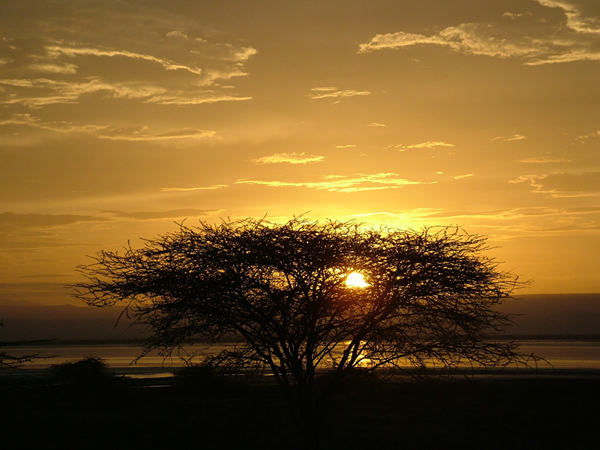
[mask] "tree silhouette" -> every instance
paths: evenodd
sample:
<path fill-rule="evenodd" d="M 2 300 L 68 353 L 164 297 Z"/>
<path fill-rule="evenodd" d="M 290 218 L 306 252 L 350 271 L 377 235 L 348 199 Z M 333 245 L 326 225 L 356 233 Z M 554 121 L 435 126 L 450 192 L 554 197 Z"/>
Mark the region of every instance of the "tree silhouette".
<path fill-rule="evenodd" d="M 180 224 L 179 230 L 147 241 L 141 249 L 127 247 L 123 253 L 100 251 L 92 264 L 78 267 L 88 280 L 74 285 L 76 295 L 90 305 L 103 306 L 124 302 L 128 314 L 154 331 L 145 348 L 169 351 L 196 341 L 214 343 L 233 336 L 239 341 L 234 351 L 226 351 L 209 360 L 212 365 L 236 364 L 269 370 L 280 385 L 293 411 L 303 448 L 314 448 L 329 400 L 336 389 L 357 367 L 363 371 L 405 369 L 407 365 L 417 368 L 433 366 L 451 370 L 467 364 L 471 367 L 499 367 L 524 361 L 514 343 L 485 340 L 485 333 L 501 330 L 512 323 L 511 317 L 494 310 L 520 283 L 513 275 L 498 270 L 496 263 L 485 255 L 487 240 L 452 227 L 428 228 L 416 232 L 391 229 L 367 229 L 354 222 L 316 222 L 300 217 L 280 225 L 252 219 L 228 221 L 215 225 L 204 223 L 192 228 Z M 363 287 L 348 286 L 348 276 L 357 273 L 364 277 Z"/>

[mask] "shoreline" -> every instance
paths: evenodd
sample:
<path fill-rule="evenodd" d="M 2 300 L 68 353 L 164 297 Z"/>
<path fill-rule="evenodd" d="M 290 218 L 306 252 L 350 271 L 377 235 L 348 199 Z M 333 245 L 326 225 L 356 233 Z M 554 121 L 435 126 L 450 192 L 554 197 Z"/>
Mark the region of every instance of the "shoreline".
<path fill-rule="evenodd" d="M 398 373 L 379 377 L 384 384 L 392 384 L 423 380 L 440 381 L 451 381 L 468 380 L 482 382 L 504 382 L 514 380 L 573 380 L 577 379 L 600 380 L 600 369 L 573 368 L 540 368 L 536 369 L 518 368 L 506 368 L 504 369 L 482 369 L 474 371 L 466 370 L 449 372 L 441 369 L 428 369 L 424 370 L 410 369 L 403 370 Z M 108 367 L 107 372 L 114 377 L 135 380 L 143 382 L 144 386 L 170 386 L 175 378 L 177 373 L 183 367 L 167 366 L 134 367 Z M 51 368 L 21 368 L 0 370 L 0 384 L 19 384 L 23 382 L 32 382 L 39 383 L 52 380 Z M 270 374 L 264 374 L 255 384 L 274 384 Z M 234 380 L 236 375 L 224 376 Z M 379 371 L 374 371 L 376 377 Z"/>

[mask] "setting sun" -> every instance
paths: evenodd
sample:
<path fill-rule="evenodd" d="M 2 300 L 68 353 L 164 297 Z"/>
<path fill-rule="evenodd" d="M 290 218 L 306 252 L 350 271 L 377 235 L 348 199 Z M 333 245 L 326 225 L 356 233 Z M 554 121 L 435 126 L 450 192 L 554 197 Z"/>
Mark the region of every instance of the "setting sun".
<path fill-rule="evenodd" d="M 369 283 L 367 283 L 362 274 L 357 272 L 352 272 L 347 276 L 346 281 L 346 286 L 357 288 L 364 288 L 369 286 Z"/>

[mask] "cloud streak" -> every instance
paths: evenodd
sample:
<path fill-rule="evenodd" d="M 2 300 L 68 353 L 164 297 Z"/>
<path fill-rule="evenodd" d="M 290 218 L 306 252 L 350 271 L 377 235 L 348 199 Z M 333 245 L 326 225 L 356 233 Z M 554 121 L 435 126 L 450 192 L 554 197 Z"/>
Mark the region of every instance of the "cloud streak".
<path fill-rule="evenodd" d="M 527 137 L 519 134 L 514 134 L 516 135 L 506 136 L 498 136 L 491 139 L 491 141 L 499 141 L 497 140 L 504 141 L 512 141 L 525 140 L 526 138 Z"/>
<path fill-rule="evenodd" d="M 282 187 L 286 188 L 291 187 L 305 188 L 317 190 L 327 190 L 333 192 L 342 192 L 346 193 L 375 190 L 394 189 L 398 189 L 410 185 L 414 185 L 435 184 L 436 182 L 413 181 L 402 178 L 397 174 L 393 173 L 359 174 L 353 177 L 339 176 L 332 175 L 324 177 L 323 181 L 309 182 L 293 182 L 273 181 L 251 180 L 239 180 L 235 184 L 259 185 L 273 187 Z"/>
<path fill-rule="evenodd" d="M 558 163 L 571 162 L 571 160 L 569 160 L 558 158 L 554 158 L 554 159 L 546 157 L 533 157 L 518 161 L 522 163 L 533 164 L 539 164 Z"/>
<path fill-rule="evenodd" d="M 309 98 L 313 99 L 334 98 L 339 98 L 359 96 L 366 96 L 371 94 L 371 91 L 340 90 L 335 87 L 318 87 L 310 90 L 314 93 L 309 94 Z"/>
<path fill-rule="evenodd" d="M 202 69 L 198 67 L 192 67 L 155 57 L 151 55 L 142 54 L 124 50 L 112 49 L 106 49 L 101 47 L 93 48 L 61 46 L 56 45 L 52 46 L 46 46 L 47 55 L 49 59 L 59 59 L 62 54 L 71 58 L 79 56 L 114 57 L 122 57 L 149 61 L 160 65 L 167 70 L 185 70 L 197 75 L 202 74 Z"/>
<path fill-rule="evenodd" d="M 549 23 L 544 27 L 539 27 L 539 19 L 531 14 L 523 15 L 504 14 L 503 18 L 511 22 L 481 23 L 466 23 L 446 28 L 434 34 L 407 33 L 403 31 L 376 35 L 365 43 L 360 44 L 358 52 L 363 54 L 381 50 L 395 50 L 415 46 L 427 45 L 445 47 L 455 52 L 470 55 L 477 55 L 501 58 L 521 58 L 526 65 L 536 65 L 587 60 L 600 60 L 600 22 L 598 18 L 584 13 L 580 3 L 566 0 L 536 0 L 539 4 L 547 8 L 560 8 L 565 16 L 565 23 Z M 519 27 L 510 24 L 519 18 Z"/>
<path fill-rule="evenodd" d="M 448 148 L 454 148 L 456 145 L 448 143 L 441 141 L 428 141 L 422 143 L 407 145 L 400 144 L 392 145 L 384 147 L 384 150 L 391 149 L 396 149 L 401 152 L 414 149 L 425 149 Z"/>
<path fill-rule="evenodd" d="M 0 228 L 5 231 L 10 230 L 28 228 L 44 228 L 69 225 L 82 222 L 99 221 L 104 219 L 95 216 L 87 215 L 59 214 L 51 214 L 29 213 L 23 214 L 8 212 L 0 213 Z"/>
<path fill-rule="evenodd" d="M 181 106 L 220 102 L 250 100 L 248 95 L 239 95 L 219 85 L 220 81 L 248 75 L 244 65 L 258 52 L 255 48 L 190 19 L 182 23 L 181 17 L 163 10 L 111 1 L 101 2 L 81 2 L 66 0 L 60 6 L 44 5 L 42 14 L 32 16 L 29 20 L 7 20 L 3 23 L 5 36 L 0 42 L 0 54 L 7 55 L 2 57 L 2 73 L 11 73 L 13 77 L 1 76 L 0 87 L 5 93 L 2 104 L 23 106 L 33 109 L 55 104 L 77 103 L 86 95 L 101 94 L 104 100 L 123 99 L 139 102 Z M 0 12 L 7 17 L 21 17 L 16 5 L 6 4 Z"/>
<path fill-rule="evenodd" d="M 180 210 L 157 211 L 135 212 L 116 211 L 108 210 L 101 213 L 108 214 L 112 217 L 135 220 L 152 220 L 163 219 L 180 218 L 204 216 L 210 216 L 218 214 L 224 210 L 212 210 L 190 209 L 178 209 Z"/>
<path fill-rule="evenodd" d="M 562 9 L 565 14 L 567 27 L 579 33 L 585 33 L 600 34 L 600 19 L 596 17 L 588 16 L 585 14 L 580 3 L 574 1 L 564 0 L 535 0 L 540 4 L 547 7 Z"/>
<path fill-rule="evenodd" d="M 223 184 L 218 184 L 216 185 L 207 186 L 193 187 L 167 187 L 159 189 L 162 192 L 183 192 L 204 191 L 208 191 L 224 189 L 230 186 Z"/>
<path fill-rule="evenodd" d="M 546 194 L 556 198 L 577 197 L 600 196 L 600 172 L 587 172 L 579 174 L 560 172 L 540 175 L 524 175 L 508 182 L 515 184 L 526 183 L 533 187 L 535 193 Z"/>
<path fill-rule="evenodd" d="M 390 211 L 380 211 L 353 215 L 352 217 L 374 221 L 378 223 L 389 222 L 393 223 L 400 222 L 405 226 L 429 223 L 452 224 L 477 221 L 478 226 L 484 227 L 487 234 L 493 230 L 494 239 L 504 239 L 519 236 L 531 236 L 536 235 L 543 236 L 585 232 L 590 233 L 597 233 L 600 229 L 600 224 L 597 219 L 600 215 L 600 206 L 563 208 L 540 206 L 538 207 L 526 207 L 506 209 L 474 210 L 449 210 L 430 208 L 423 208 L 400 212 Z"/>
<path fill-rule="evenodd" d="M 278 164 L 282 163 L 297 164 L 307 164 L 321 162 L 326 158 L 324 156 L 314 155 L 307 155 L 303 153 L 277 153 L 272 155 L 250 160 L 257 164 Z"/>
<path fill-rule="evenodd" d="M 27 113 L 28 114 L 15 114 L 11 118 L 0 121 L 0 126 L 25 126 L 47 131 L 66 134 L 79 133 L 84 133 L 99 139 L 118 141 L 163 141 L 181 139 L 200 139 L 215 138 L 217 134 L 215 131 L 190 128 L 186 128 L 159 133 L 152 132 L 147 126 L 132 126 L 124 127 L 92 125 L 76 125 L 70 122 L 44 122 L 39 118 Z"/>

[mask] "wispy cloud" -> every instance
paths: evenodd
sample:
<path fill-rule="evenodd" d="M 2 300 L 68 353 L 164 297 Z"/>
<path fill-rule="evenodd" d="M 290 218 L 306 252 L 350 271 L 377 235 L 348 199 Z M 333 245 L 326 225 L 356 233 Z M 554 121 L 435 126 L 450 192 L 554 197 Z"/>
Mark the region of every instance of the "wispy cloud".
<path fill-rule="evenodd" d="M 514 134 L 516 135 L 506 136 L 498 136 L 491 139 L 491 141 L 499 141 L 497 140 L 504 141 L 512 141 L 523 140 L 527 137 L 519 134 Z"/>
<path fill-rule="evenodd" d="M 95 136 L 101 139 L 135 141 L 155 141 L 179 139 L 197 139 L 212 138 L 216 136 L 216 132 L 209 130 L 201 130 L 192 128 L 188 128 L 162 133 L 152 133 L 146 125 L 141 127 L 113 127 L 101 130 L 100 132 L 95 133 Z"/>
<path fill-rule="evenodd" d="M 522 17 L 531 16 L 532 16 L 532 13 L 531 12 L 519 13 L 514 13 L 507 11 L 505 12 L 504 12 L 502 16 L 505 17 L 507 17 L 511 19 L 517 19 Z"/>
<path fill-rule="evenodd" d="M 0 104 L 10 105 L 19 104 L 36 109 L 47 105 L 65 103 L 76 103 L 83 96 L 98 93 L 104 94 L 106 98 L 138 99 L 147 100 L 159 95 L 164 94 L 165 90 L 157 86 L 145 85 L 139 83 L 115 84 L 105 83 L 95 76 L 84 81 L 59 81 L 46 78 L 28 79 L 0 79 L 0 84 L 12 88 L 11 95 L 0 101 Z"/>
<path fill-rule="evenodd" d="M 384 150 L 391 149 L 396 149 L 401 152 L 413 149 L 424 149 L 445 148 L 443 147 L 450 148 L 454 148 L 456 145 L 440 141 L 428 141 L 422 143 L 407 145 L 401 144 L 391 145 L 384 147 Z"/>
<path fill-rule="evenodd" d="M 475 175 L 471 173 L 472 174 L 468 174 L 455 176 L 453 178 L 457 180 L 467 178 L 473 177 Z"/>
<path fill-rule="evenodd" d="M 335 147 L 339 149 L 350 148 L 354 148 L 357 146 L 354 144 L 348 144 L 344 145 L 338 145 Z"/>
<path fill-rule="evenodd" d="M 366 43 L 360 45 L 358 53 L 367 53 L 378 50 L 387 49 L 398 49 L 418 45 L 434 45 L 445 46 L 457 52 L 476 55 L 483 55 L 502 58 L 515 57 L 533 57 L 541 54 L 541 50 L 535 47 L 532 38 L 523 37 L 522 42 L 509 42 L 498 36 L 493 35 L 494 29 L 483 24 L 469 23 L 447 28 L 434 35 L 426 35 L 402 32 L 379 34 Z"/>
<path fill-rule="evenodd" d="M 571 162 L 571 160 L 564 159 L 560 158 L 553 158 L 545 157 L 541 156 L 543 157 L 533 157 L 518 161 L 522 163 L 539 164 L 556 163 Z"/>
<path fill-rule="evenodd" d="M 405 179 L 394 173 L 379 173 L 377 174 L 358 174 L 354 177 L 338 176 L 333 175 L 325 177 L 322 181 L 312 182 L 291 182 L 273 181 L 251 180 L 239 180 L 236 184 L 241 184 L 260 185 L 274 187 L 296 187 L 339 192 L 352 192 L 389 189 L 397 189 L 410 185 L 435 184 L 436 182 L 413 181 Z"/>
<path fill-rule="evenodd" d="M 100 212 L 103 214 L 107 214 L 113 217 L 135 220 L 155 220 L 160 219 L 181 218 L 205 216 L 212 216 L 220 213 L 224 210 L 212 210 L 190 209 L 179 209 L 179 210 L 135 212 L 117 211 L 108 210 Z"/>
<path fill-rule="evenodd" d="M 8 86 L 13 88 L 12 95 L 0 101 L 0 104 L 10 105 L 19 104 L 35 109 L 51 104 L 78 103 L 83 96 L 95 94 L 102 94 L 105 99 L 113 99 L 117 98 L 134 100 L 138 100 L 144 103 L 155 103 L 165 105 L 193 105 L 226 101 L 241 101 L 250 100 L 252 97 L 239 97 L 227 93 L 210 90 L 199 91 L 195 89 L 194 93 L 182 90 L 166 89 L 157 85 L 145 84 L 138 82 L 116 83 L 111 84 L 96 77 L 92 77 L 83 82 L 73 81 L 59 81 L 43 78 L 23 80 L 19 79 L 0 79 L 0 85 Z"/>
<path fill-rule="evenodd" d="M 172 93 L 167 94 L 155 95 L 145 100 L 145 103 L 155 103 L 163 105 L 179 105 L 177 106 L 194 105 L 207 104 L 220 102 L 247 101 L 253 98 L 249 96 L 245 97 L 234 96 L 223 93 L 218 93 L 211 91 L 207 91 L 202 94 L 203 95 L 189 96 L 182 92 L 174 94 Z"/>
<path fill-rule="evenodd" d="M 583 60 L 600 60 L 600 21 L 597 17 L 585 14 L 581 2 L 570 0 L 536 0 L 544 7 L 561 9 L 565 16 L 565 23 L 554 23 L 544 18 L 545 26 L 540 26 L 540 18 L 529 14 L 518 15 L 506 12 L 498 23 L 466 23 L 446 28 L 434 34 L 409 33 L 401 31 L 393 33 L 379 34 L 359 46 L 359 53 L 366 53 L 386 49 L 398 49 L 420 45 L 429 45 L 444 46 L 455 52 L 472 55 L 480 55 L 501 58 L 522 58 L 525 65 L 535 65 Z M 519 27 L 515 28 L 514 21 L 519 18 Z"/>
<path fill-rule="evenodd" d="M 15 114 L 10 118 L 0 121 L 0 126 L 26 126 L 43 130 L 59 133 L 69 134 L 74 133 L 84 133 L 100 139 L 124 141 L 159 141 L 179 139 L 199 139 L 212 138 L 216 137 L 217 132 L 210 130 L 204 130 L 192 128 L 186 128 L 159 133 L 153 132 L 148 126 L 132 126 L 124 127 L 92 125 L 76 125 L 72 123 L 63 121 L 59 122 L 44 122 L 39 118 L 27 113 L 25 114 Z"/>
<path fill-rule="evenodd" d="M 60 8 L 47 5 L 40 7 L 43 11 L 27 20 L 10 20 L 11 14 L 18 18 L 21 14 L 16 3 L 3 6 L 5 36 L 0 42 L 0 52 L 10 56 L 2 59 L 4 72 L 14 74 L 0 82 L 4 91 L 3 105 L 21 105 L 30 108 L 41 108 L 52 104 L 78 103 L 84 95 L 99 94 L 108 102 L 115 98 L 166 105 L 194 105 L 224 101 L 250 100 L 249 95 L 238 95 L 231 91 L 231 85 L 226 88 L 219 85 L 220 81 L 248 75 L 245 63 L 257 53 L 256 49 L 230 36 L 190 19 L 186 19 L 164 10 L 118 2 L 83 2 L 64 0 Z"/>
<path fill-rule="evenodd" d="M 560 172 L 554 172 L 554 173 L 538 175 L 524 175 L 508 182 L 515 184 L 522 183 L 526 183 L 534 188 L 534 192 L 542 194 L 547 194 L 557 198 L 564 197 L 577 197 L 600 196 L 600 172 L 587 172 L 579 174 Z"/>
<path fill-rule="evenodd" d="M 122 57 L 149 61 L 160 65 L 167 70 L 185 70 L 198 75 L 202 74 L 202 69 L 198 67 L 188 66 L 184 64 L 179 64 L 150 55 L 132 52 L 126 50 L 108 49 L 101 46 L 93 48 L 52 45 L 53 46 L 46 46 L 47 56 L 50 59 L 59 59 L 62 54 L 69 57 L 86 56 L 109 57 Z"/>
<path fill-rule="evenodd" d="M 324 156 L 314 155 L 308 155 L 302 152 L 303 153 L 277 153 L 272 155 L 250 160 L 257 164 L 277 164 L 281 163 L 298 164 L 304 164 L 315 163 L 323 161 L 325 158 Z"/>
<path fill-rule="evenodd" d="M 343 90 L 339 90 L 335 87 L 317 87 L 310 90 L 314 93 L 309 94 L 309 98 L 313 99 L 334 98 L 344 97 L 363 96 L 370 95 L 370 91 Z"/>
<path fill-rule="evenodd" d="M 64 227 L 84 222 L 105 222 L 117 219 L 147 220 L 177 218 L 207 216 L 212 216 L 220 213 L 224 210 L 181 209 L 176 210 L 156 211 L 129 212 L 125 211 L 107 210 L 101 211 L 93 215 L 61 214 L 17 213 L 10 212 L 0 213 L 0 227 L 6 232 L 12 232 L 20 230 L 53 228 L 58 227 Z"/>
<path fill-rule="evenodd" d="M 565 0 L 535 0 L 542 5 L 551 8 L 558 8 L 564 11 L 566 18 L 566 23 L 569 28 L 580 33 L 587 33 L 600 34 L 600 18 L 593 16 L 586 15 L 583 9 L 583 5 L 581 1 Z"/>
<path fill-rule="evenodd" d="M 600 137 L 600 130 L 597 131 L 586 135 L 581 135 L 576 138 L 579 141 L 584 141 Z"/>
<path fill-rule="evenodd" d="M 487 234 L 492 233 L 495 239 L 504 239 L 516 236 L 523 236 L 556 234 L 589 232 L 596 233 L 600 230 L 600 224 L 597 219 L 600 213 L 600 207 L 593 207 L 557 208 L 542 206 L 539 207 L 483 210 L 448 210 L 432 208 L 422 208 L 404 211 L 379 211 L 357 214 L 350 216 L 379 224 L 383 223 L 400 224 L 404 227 L 435 223 L 442 225 L 462 223 L 467 221 L 485 229 Z"/>
<path fill-rule="evenodd" d="M 207 186 L 189 187 L 169 187 L 161 188 L 161 192 L 183 192 L 193 191 L 216 190 L 222 189 L 230 187 L 228 185 L 220 184 Z"/>
<path fill-rule="evenodd" d="M 20 213 L 5 212 L 0 214 L 0 226 L 4 231 L 8 230 L 28 228 L 44 228 L 69 225 L 82 222 L 98 221 L 105 220 L 99 217 L 88 215 L 60 214 Z"/>
<path fill-rule="evenodd" d="M 385 127 L 386 125 L 387 124 L 372 122 L 374 123 L 370 123 L 366 126 L 373 127 Z"/>
<path fill-rule="evenodd" d="M 55 74 L 75 74 L 77 70 L 77 66 L 75 64 L 65 63 L 37 63 L 29 65 L 28 68 L 35 72 L 35 71 L 48 73 Z"/>

